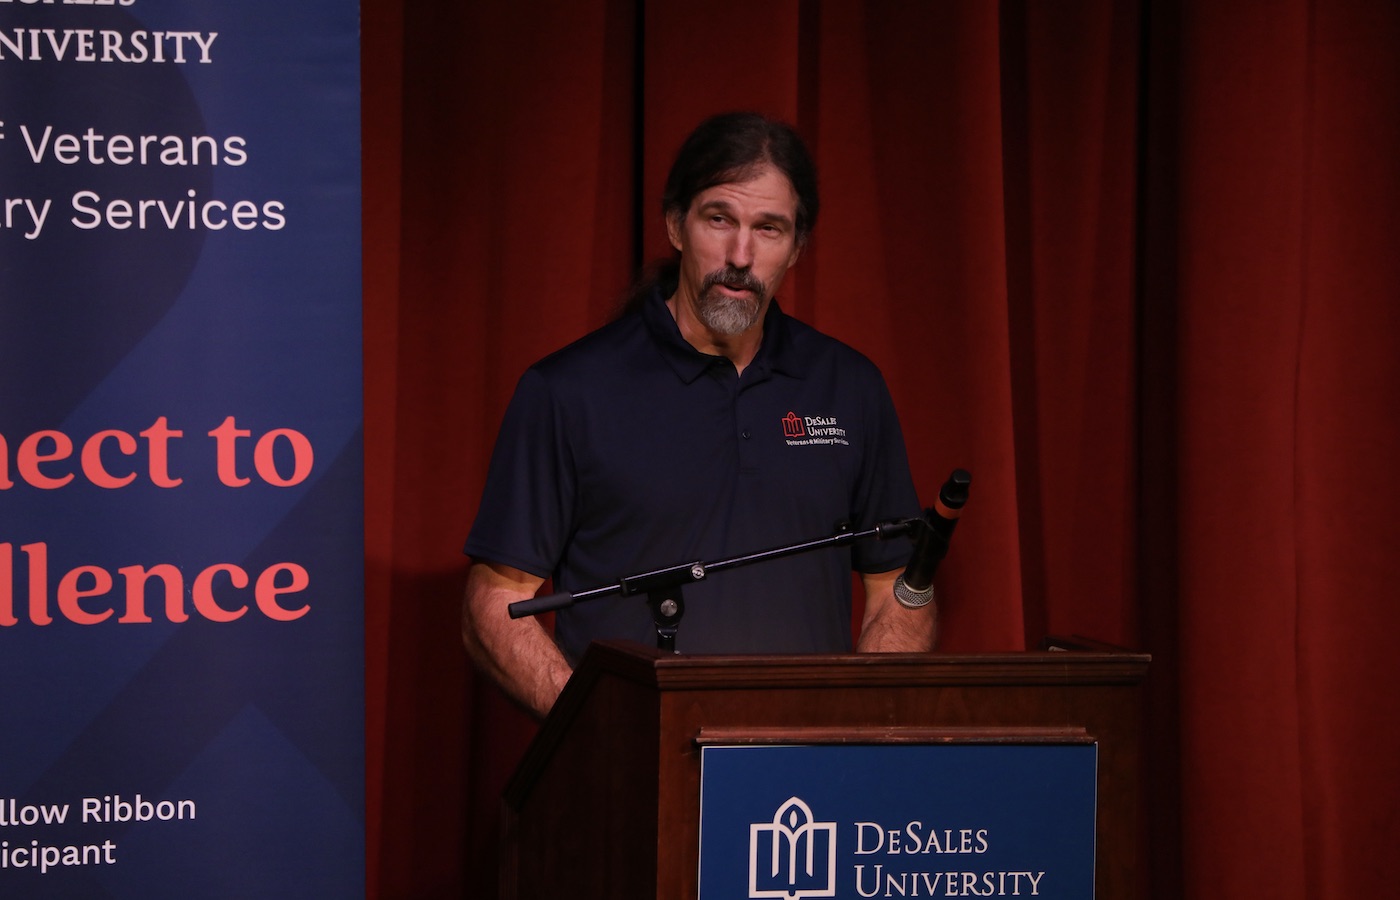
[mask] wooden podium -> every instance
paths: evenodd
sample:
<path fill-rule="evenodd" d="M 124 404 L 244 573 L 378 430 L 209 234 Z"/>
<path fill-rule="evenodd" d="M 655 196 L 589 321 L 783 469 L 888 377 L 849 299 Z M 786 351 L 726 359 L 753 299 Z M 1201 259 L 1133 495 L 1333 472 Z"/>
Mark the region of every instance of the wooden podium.
<path fill-rule="evenodd" d="M 678 656 L 620 640 L 592 645 L 506 788 L 502 896 L 509 898 L 694 898 L 697 894 L 701 747 L 706 745 L 1092 742 L 1098 745 L 1095 892 L 1097 900 L 1146 897 L 1144 822 L 1140 780 L 1141 686 L 1150 659 L 1145 655 L 1105 650 L 1056 650 L 1016 653 L 799 656 Z"/>

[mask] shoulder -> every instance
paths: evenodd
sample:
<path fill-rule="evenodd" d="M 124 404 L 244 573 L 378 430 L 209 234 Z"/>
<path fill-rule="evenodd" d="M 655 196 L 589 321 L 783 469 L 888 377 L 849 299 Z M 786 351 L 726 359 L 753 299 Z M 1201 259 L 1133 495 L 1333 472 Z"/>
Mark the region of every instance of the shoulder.
<path fill-rule="evenodd" d="M 531 366 L 526 375 L 543 381 L 559 389 L 584 381 L 589 382 L 616 376 L 625 376 L 649 343 L 644 326 L 637 315 L 626 315 L 599 328 L 542 358 Z"/>
<path fill-rule="evenodd" d="M 782 320 L 789 349 L 796 364 L 816 375 L 827 373 L 839 376 L 843 379 L 853 379 L 864 384 L 884 386 L 883 376 L 877 364 L 863 353 L 841 340 L 819 330 L 815 327 L 795 318 L 785 315 Z"/>

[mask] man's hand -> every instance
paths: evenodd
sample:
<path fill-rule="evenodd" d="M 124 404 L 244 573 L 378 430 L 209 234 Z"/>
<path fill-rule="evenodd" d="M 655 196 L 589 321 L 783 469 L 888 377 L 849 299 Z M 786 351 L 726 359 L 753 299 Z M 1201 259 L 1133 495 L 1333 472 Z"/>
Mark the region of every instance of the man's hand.
<path fill-rule="evenodd" d="M 920 609 L 905 609 L 894 597 L 893 586 L 902 569 L 887 572 L 861 575 L 866 599 L 860 637 L 857 647 L 858 652 L 927 652 L 933 649 L 937 635 L 936 599 Z"/>

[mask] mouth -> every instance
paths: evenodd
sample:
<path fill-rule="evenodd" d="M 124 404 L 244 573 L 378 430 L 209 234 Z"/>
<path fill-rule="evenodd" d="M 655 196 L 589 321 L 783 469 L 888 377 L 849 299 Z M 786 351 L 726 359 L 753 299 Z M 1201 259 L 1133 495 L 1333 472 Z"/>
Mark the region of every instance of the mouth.
<path fill-rule="evenodd" d="M 756 297 L 761 295 L 764 286 L 750 274 L 729 269 L 713 273 L 705 280 L 709 283 L 705 287 L 721 289 L 724 294 L 736 297 L 749 296 Z"/>

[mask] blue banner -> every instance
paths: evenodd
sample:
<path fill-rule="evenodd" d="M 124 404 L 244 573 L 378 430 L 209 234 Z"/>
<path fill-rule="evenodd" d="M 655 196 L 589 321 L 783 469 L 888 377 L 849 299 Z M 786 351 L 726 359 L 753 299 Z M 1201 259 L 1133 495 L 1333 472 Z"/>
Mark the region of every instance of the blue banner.
<path fill-rule="evenodd" d="M 699 897 L 716 898 L 1026 897 L 1089 900 L 1094 890 L 1097 746 L 1092 744 L 940 744 L 707 747 L 702 749 Z"/>
<path fill-rule="evenodd" d="M 341 0 L 198 2 L 191 0 L 0 0 L 0 692 L 0 897 L 352 897 L 364 893 L 362 409 L 361 405 L 358 6 Z"/>

